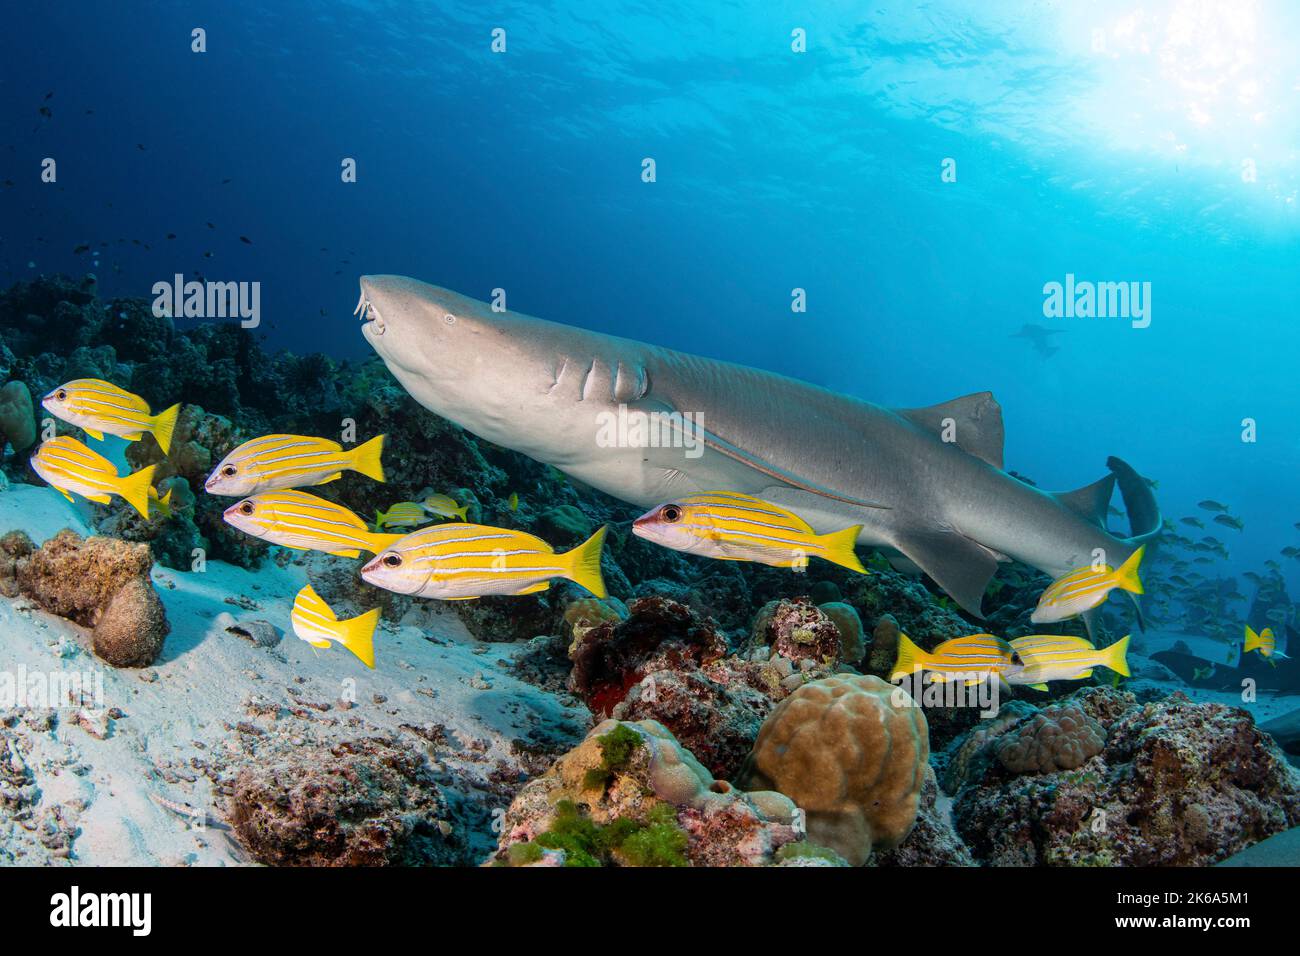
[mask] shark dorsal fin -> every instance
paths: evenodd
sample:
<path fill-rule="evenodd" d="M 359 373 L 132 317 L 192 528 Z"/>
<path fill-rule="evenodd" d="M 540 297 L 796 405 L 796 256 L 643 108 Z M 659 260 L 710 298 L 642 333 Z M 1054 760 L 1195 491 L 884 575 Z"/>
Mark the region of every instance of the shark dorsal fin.
<path fill-rule="evenodd" d="M 1106 518 L 1115 483 L 1115 476 L 1111 474 L 1087 486 L 1071 491 L 1052 494 L 1059 502 L 1084 519 L 1100 528 L 1105 529 Z"/>
<path fill-rule="evenodd" d="M 1000 406 L 989 390 L 954 399 L 944 403 L 922 408 L 896 410 L 896 412 L 919 427 L 942 437 L 951 422 L 953 440 L 961 449 L 999 469 L 1003 469 L 1004 431 Z"/>

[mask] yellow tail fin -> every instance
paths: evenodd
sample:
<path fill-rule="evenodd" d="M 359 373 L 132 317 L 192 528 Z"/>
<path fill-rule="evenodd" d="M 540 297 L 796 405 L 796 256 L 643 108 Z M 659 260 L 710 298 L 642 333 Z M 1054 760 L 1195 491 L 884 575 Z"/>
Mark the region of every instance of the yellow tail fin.
<path fill-rule="evenodd" d="M 353 452 L 353 469 L 360 473 L 380 482 L 385 481 L 381 458 L 385 436 L 381 434 L 359 446 Z"/>
<path fill-rule="evenodd" d="M 1141 545 L 1115 572 L 1114 581 L 1116 586 L 1126 591 L 1136 594 L 1144 594 L 1143 586 L 1138 574 L 1139 566 L 1145 551 L 1145 545 Z"/>
<path fill-rule="evenodd" d="M 1125 677 L 1131 676 L 1126 657 L 1131 636 L 1127 635 L 1120 640 L 1104 650 L 1101 665 L 1107 667 Z"/>
<path fill-rule="evenodd" d="M 459 516 L 462 521 L 468 521 L 467 514 L 469 505 L 467 505 L 457 509 L 453 509 L 453 513 Z"/>
<path fill-rule="evenodd" d="M 891 682 L 924 669 L 925 664 L 929 661 L 930 655 L 914 643 L 904 634 L 900 632 L 898 638 L 898 650 L 893 672 L 890 677 Z"/>
<path fill-rule="evenodd" d="M 152 485 L 152 480 L 156 465 L 149 465 L 135 473 L 118 479 L 118 494 L 122 497 L 147 520 L 148 514 L 149 493 Z"/>
<path fill-rule="evenodd" d="M 565 576 L 588 590 L 598 598 L 604 599 L 607 595 L 600 568 L 602 550 L 607 531 L 607 526 L 602 525 L 587 541 L 561 556 L 567 561 L 569 571 Z"/>
<path fill-rule="evenodd" d="M 374 659 L 373 636 L 381 612 L 378 607 L 357 617 L 344 621 L 339 621 L 338 641 L 356 656 L 369 668 L 374 669 Z"/>
<path fill-rule="evenodd" d="M 169 454 L 170 447 L 179 411 L 182 406 L 178 403 L 151 418 L 150 430 L 154 436 L 159 446 L 165 455 Z"/>
<path fill-rule="evenodd" d="M 1249 652 L 1262 646 L 1262 641 L 1260 635 L 1255 632 L 1249 625 L 1245 625 L 1245 640 L 1243 648 L 1243 653 Z"/>
<path fill-rule="evenodd" d="M 842 530 L 818 536 L 817 541 L 823 547 L 822 557 L 833 563 L 863 574 L 869 573 L 859 560 L 854 549 L 862 525 L 855 525 Z"/>

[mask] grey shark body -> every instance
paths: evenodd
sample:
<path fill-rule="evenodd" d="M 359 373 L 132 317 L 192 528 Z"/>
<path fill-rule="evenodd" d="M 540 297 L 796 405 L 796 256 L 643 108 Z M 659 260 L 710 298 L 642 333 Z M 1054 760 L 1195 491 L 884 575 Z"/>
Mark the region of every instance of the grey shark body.
<path fill-rule="evenodd" d="M 423 406 L 489 441 L 522 452 L 624 501 L 648 508 L 694 492 L 732 490 L 755 495 L 796 511 L 820 534 L 860 523 L 859 543 L 892 550 L 927 573 L 968 611 L 979 614 L 982 595 L 1000 560 L 1016 559 L 1056 577 L 1093 561 L 1099 549 L 1106 563 L 1117 566 L 1160 528 L 1160 516 L 1148 484 L 1121 460 L 1110 458 L 1108 476 L 1076 492 L 1050 495 L 1003 472 L 1001 410 L 990 393 L 980 393 L 928 408 L 892 410 L 784 376 L 517 314 L 402 276 L 368 276 L 361 278 L 363 333 L 404 388 Z M 680 442 L 609 441 L 610 424 L 621 420 L 673 422 Z M 1104 516 L 1117 479 L 1134 527 L 1134 538 L 1119 538 L 1104 531 Z"/>

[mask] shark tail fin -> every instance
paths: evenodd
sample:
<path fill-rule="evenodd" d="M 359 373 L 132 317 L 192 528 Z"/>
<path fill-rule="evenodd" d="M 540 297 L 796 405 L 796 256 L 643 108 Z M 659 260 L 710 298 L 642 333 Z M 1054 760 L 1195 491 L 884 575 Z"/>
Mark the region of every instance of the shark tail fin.
<path fill-rule="evenodd" d="M 603 599 L 607 597 L 600 566 L 603 545 L 608 528 L 603 524 L 589 539 L 563 556 L 569 565 L 566 577 L 585 588 L 598 598 Z"/>
<path fill-rule="evenodd" d="M 1101 664 L 1125 677 L 1131 676 L 1127 660 L 1127 651 L 1131 636 L 1127 635 L 1104 650 Z"/>
<path fill-rule="evenodd" d="M 353 452 L 353 468 L 358 472 L 380 482 L 384 482 L 385 478 L 381 458 L 385 436 L 381 434 L 359 446 Z"/>
<path fill-rule="evenodd" d="M 1138 547 L 1120 566 L 1115 572 L 1114 579 L 1116 586 L 1133 594 L 1139 595 L 1145 593 L 1139 575 L 1139 566 L 1145 551 L 1145 544 Z"/>
<path fill-rule="evenodd" d="M 889 680 L 893 682 L 923 669 L 929 658 L 929 654 L 919 647 L 904 634 L 900 632 L 898 638 L 898 649 L 895 664 Z"/>
<path fill-rule="evenodd" d="M 122 497 L 147 520 L 148 514 L 149 492 L 152 486 L 152 477 L 158 465 L 149 465 L 135 473 L 119 479 L 117 487 L 118 494 Z"/>
<path fill-rule="evenodd" d="M 870 572 L 862 565 L 855 552 L 855 544 L 863 526 L 855 525 L 841 530 L 818 536 L 818 543 L 823 547 L 822 557 L 831 562 L 859 573 L 866 574 Z"/>
<path fill-rule="evenodd" d="M 165 455 L 169 454 L 173 433 L 175 429 L 178 415 L 181 405 L 178 403 L 152 417 L 149 429 L 154 436 L 159 446 Z"/>
<path fill-rule="evenodd" d="M 338 623 L 338 641 L 369 668 L 374 669 L 374 657 L 373 636 L 381 612 L 379 608 L 375 608 L 361 615 Z"/>
<path fill-rule="evenodd" d="M 1150 483 L 1125 462 L 1114 456 L 1107 458 L 1107 466 L 1116 479 L 1130 524 L 1131 534 L 1128 543 L 1135 545 L 1147 542 L 1157 536 L 1162 528 L 1162 516 Z"/>

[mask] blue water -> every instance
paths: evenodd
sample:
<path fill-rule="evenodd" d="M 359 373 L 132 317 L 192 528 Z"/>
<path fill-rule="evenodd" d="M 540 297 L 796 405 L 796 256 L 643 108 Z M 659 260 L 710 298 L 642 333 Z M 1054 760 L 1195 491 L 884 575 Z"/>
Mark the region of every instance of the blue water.
<path fill-rule="evenodd" d="M 1155 479 L 1168 517 L 1199 513 L 1233 552 L 1226 573 L 1254 568 L 1300 538 L 1300 405 L 1295 396 L 1295 298 L 1300 281 L 1300 60 L 1300 10 L 1285 2 L 827 4 L 821 13 L 785 3 L 228 3 L 67 3 L 5 16 L 0 164 L 0 270 L 3 285 L 44 272 L 97 272 L 104 294 L 141 295 L 177 272 L 262 283 L 264 332 L 271 345 L 360 357 L 367 351 L 351 313 L 361 273 L 404 273 L 484 299 L 501 286 L 515 310 L 789 373 L 887 405 L 923 405 L 990 388 L 1004 405 L 1008 466 L 1058 490 L 1095 481 L 1113 453 Z M 1127 319 L 1044 318 L 1043 286 L 1070 273 L 1084 280 L 1151 282 L 1151 326 L 1136 330 Z M 1194 504 L 1207 496 L 1230 504 L 1246 531 L 1216 527 Z M 1013 333 L 1028 322 L 1060 330 L 1049 358 Z M 58 184 L 38 181 L 42 158 L 58 159 Z M 206 28 L 208 53 L 190 52 L 192 28 Z M 343 158 L 357 159 L 358 183 L 339 181 Z M 791 312 L 792 289 L 807 290 L 807 312 Z M 491 52 L 492 28 L 506 29 L 506 53 Z M 109 241 L 97 262 L 73 247 Z M 1242 419 L 1258 422 L 1258 441 L 1241 441 Z M 644 158 L 656 160 L 657 182 L 641 181 Z M 794 29 L 806 30 L 807 52 L 791 51 Z M 956 182 L 942 181 L 944 159 L 956 160 Z"/>

